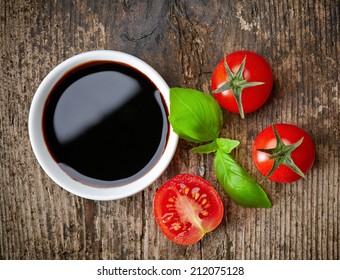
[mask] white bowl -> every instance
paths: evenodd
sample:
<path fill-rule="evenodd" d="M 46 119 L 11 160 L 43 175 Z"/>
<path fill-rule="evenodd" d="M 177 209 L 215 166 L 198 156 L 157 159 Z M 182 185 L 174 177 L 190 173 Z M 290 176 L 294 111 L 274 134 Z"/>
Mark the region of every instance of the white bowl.
<path fill-rule="evenodd" d="M 139 70 L 151 80 L 160 91 L 168 111 L 170 111 L 169 88 L 167 84 L 164 80 L 153 68 L 143 61 L 131 55 L 117 51 L 103 50 L 98 50 L 79 54 L 66 60 L 53 69 L 45 78 L 39 86 L 36 92 L 31 105 L 29 117 L 29 134 L 32 147 L 36 157 L 40 165 L 53 181 L 66 190 L 78 196 L 89 199 L 98 200 L 114 200 L 130 196 L 141 191 L 150 185 L 163 173 L 170 163 L 176 150 L 178 141 L 178 137 L 173 131 L 169 123 L 168 141 L 162 155 L 156 164 L 144 176 L 122 186 L 106 187 L 96 187 L 87 185 L 73 179 L 61 169 L 57 162 L 52 157 L 44 140 L 42 124 L 43 112 L 46 100 L 55 84 L 70 70 L 84 63 L 97 60 L 118 62 Z"/>

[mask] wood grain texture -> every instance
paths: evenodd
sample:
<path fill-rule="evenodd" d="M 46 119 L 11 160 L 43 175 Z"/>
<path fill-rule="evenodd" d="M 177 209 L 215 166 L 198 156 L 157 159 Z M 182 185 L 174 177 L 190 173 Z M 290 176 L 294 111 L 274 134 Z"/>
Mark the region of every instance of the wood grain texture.
<path fill-rule="evenodd" d="M 340 197 L 339 184 L 340 150 L 339 81 L 340 29 L 339 0 L 326 0 L 238 1 L 227 0 L 175 1 L 90 1 L 0 0 L 0 259 L 320 259 L 340 259 Z M 262 179 L 251 161 L 251 147 L 253 139 L 261 129 L 273 123 L 282 122 L 296 124 L 308 132 L 315 141 L 317 152 L 315 164 L 305 180 L 283 185 L 266 182 L 264 187 L 273 201 L 273 209 L 245 209 L 234 204 L 221 189 L 214 174 L 212 156 L 198 155 L 188 152 L 192 144 L 180 141 L 174 160 L 162 176 L 151 186 L 139 194 L 118 201 L 100 202 L 83 199 L 70 194 L 53 183 L 38 165 L 29 143 L 27 126 L 30 103 L 39 84 L 52 68 L 67 58 L 82 52 L 96 49 L 114 49 L 132 54 L 144 60 L 156 69 L 171 86 L 191 87 L 209 92 L 212 71 L 224 54 L 240 49 L 253 50 L 265 57 L 272 67 L 275 78 L 275 85 L 271 97 L 263 107 L 243 120 L 237 115 L 224 112 L 223 136 L 240 140 L 241 144 L 233 156 L 257 179 Z M 156 188 L 173 176 L 184 171 L 200 175 L 215 185 L 225 204 L 225 215 L 221 225 L 197 244 L 185 247 L 171 243 L 159 231 L 153 217 L 152 203 Z"/>

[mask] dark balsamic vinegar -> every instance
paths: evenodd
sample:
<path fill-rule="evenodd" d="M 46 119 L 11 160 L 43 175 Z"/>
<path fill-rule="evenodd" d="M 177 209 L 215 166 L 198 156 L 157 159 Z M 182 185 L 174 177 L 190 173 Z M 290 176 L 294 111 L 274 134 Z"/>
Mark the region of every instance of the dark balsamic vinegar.
<path fill-rule="evenodd" d="M 143 74 L 137 70 L 126 65 L 108 61 L 93 61 L 74 68 L 62 77 L 50 93 L 44 109 L 43 124 L 44 137 L 50 152 L 56 161 L 69 176 L 85 184 L 95 186 L 118 186 L 129 182 L 146 174 L 160 158 L 166 144 L 168 132 L 167 113 L 160 92 L 152 82 Z"/>

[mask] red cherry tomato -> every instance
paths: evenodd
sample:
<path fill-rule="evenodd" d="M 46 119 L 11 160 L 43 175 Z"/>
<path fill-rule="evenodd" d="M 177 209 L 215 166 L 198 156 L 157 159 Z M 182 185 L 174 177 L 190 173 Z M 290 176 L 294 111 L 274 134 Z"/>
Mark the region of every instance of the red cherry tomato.
<path fill-rule="evenodd" d="M 205 180 L 199 176 L 188 174 L 181 174 L 174 177 L 168 181 L 157 190 L 154 200 L 154 212 L 155 218 L 160 229 L 167 238 L 176 243 L 183 245 L 189 245 L 197 242 L 208 232 L 212 231 L 221 223 L 224 212 L 223 204 L 216 190 Z"/>
<path fill-rule="evenodd" d="M 241 103 L 245 114 L 255 111 L 263 105 L 269 97 L 273 84 L 273 75 L 270 66 L 264 58 L 254 52 L 246 51 L 236 51 L 228 55 L 219 62 L 214 71 L 212 77 L 212 89 L 216 92 L 214 96 L 221 106 L 227 110 L 234 113 L 241 113 L 241 116 L 244 117 L 239 107 L 235 93 L 237 93 L 237 87 L 241 87 Z M 234 78 L 235 81 L 231 82 L 231 89 L 228 89 L 221 92 L 215 91 L 221 88 L 222 85 L 230 81 L 225 65 L 225 60 L 232 73 L 236 74 L 240 70 L 240 66 L 245 58 L 245 61 L 243 73 L 238 73 L 241 75 Z M 253 85 L 249 84 L 249 87 L 244 87 L 245 83 L 253 83 L 256 82 L 261 82 L 261 85 Z"/>
<path fill-rule="evenodd" d="M 272 169 L 276 160 L 286 161 L 283 150 L 286 147 L 293 147 L 289 157 L 302 173 L 300 175 L 290 167 L 283 163 L 279 165 L 269 178 L 270 180 L 283 183 L 286 182 L 293 182 L 302 178 L 302 175 L 306 174 L 311 168 L 314 162 L 315 154 L 315 149 L 313 141 L 305 131 L 295 125 L 289 124 L 275 124 L 275 127 L 285 147 L 278 149 L 282 151 L 270 151 L 278 146 L 278 141 L 272 126 L 267 127 L 258 134 L 254 141 L 252 152 L 252 158 L 257 168 L 263 176 L 267 176 Z M 303 139 L 301 144 L 297 143 Z M 274 158 L 271 158 L 270 152 Z M 266 152 L 262 151 L 264 150 L 269 150 Z"/>

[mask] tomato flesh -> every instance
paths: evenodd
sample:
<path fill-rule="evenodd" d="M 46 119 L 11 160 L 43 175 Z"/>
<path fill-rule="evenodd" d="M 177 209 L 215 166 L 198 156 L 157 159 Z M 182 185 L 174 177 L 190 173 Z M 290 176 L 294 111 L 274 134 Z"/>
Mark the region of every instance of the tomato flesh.
<path fill-rule="evenodd" d="M 300 169 L 304 174 L 308 173 L 314 163 L 315 153 L 315 149 L 314 144 L 311 138 L 303 129 L 291 124 L 274 124 L 284 144 L 289 145 L 296 143 L 303 137 L 303 141 L 299 147 L 290 154 L 293 161 Z M 257 149 L 271 149 L 276 147 L 277 143 L 272 126 L 269 126 L 260 132 L 255 139 L 252 150 L 252 157 L 255 165 L 262 175 L 266 176 L 272 168 L 274 163 L 274 159 L 270 159 L 268 154 Z M 290 168 L 282 164 L 276 170 L 269 178 L 272 181 L 283 183 L 293 182 L 303 178 L 296 173 Z"/>
<path fill-rule="evenodd" d="M 155 218 L 160 229 L 167 238 L 176 243 L 183 245 L 189 245 L 198 242 L 206 233 L 215 229 L 221 222 L 223 217 L 224 211 L 223 205 L 220 197 L 215 189 L 205 180 L 199 176 L 188 174 L 181 174 L 174 177 L 168 181 L 157 190 L 154 200 L 154 212 Z"/>
<path fill-rule="evenodd" d="M 249 113 L 254 111 L 261 107 L 265 103 L 269 96 L 273 85 L 273 75 L 270 67 L 266 60 L 261 56 L 253 52 L 247 51 L 236 51 L 226 56 L 226 60 L 232 72 L 235 73 L 238 71 L 243 60 L 246 56 L 245 69 L 244 67 L 243 78 L 248 82 L 263 82 L 264 84 L 243 89 L 242 94 L 242 102 L 244 113 Z M 240 113 L 233 91 L 230 89 L 222 92 L 213 94 L 215 98 L 223 108 L 231 112 L 236 113 Z M 228 81 L 228 76 L 224 65 L 225 57 L 218 64 L 215 69 L 212 76 L 212 90 L 216 90 Z"/>

